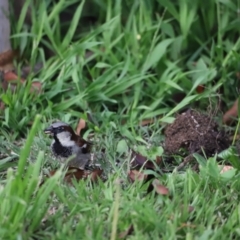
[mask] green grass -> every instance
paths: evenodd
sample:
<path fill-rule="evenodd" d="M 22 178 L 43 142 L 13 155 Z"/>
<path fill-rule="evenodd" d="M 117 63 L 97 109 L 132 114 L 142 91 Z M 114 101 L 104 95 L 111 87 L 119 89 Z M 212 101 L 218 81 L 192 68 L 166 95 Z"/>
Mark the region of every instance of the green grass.
<path fill-rule="evenodd" d="M 20 72 L 23 65 L 34 67 L 39 62 L 43 63 L 43 69 L 37 74 L 32 73 L 28 76 L 26 86 L 18 85 L 16 92 L 0 90 L 0 97 L 7 107 L 0 114 L 1 121 L 0 148 L 1 155 L 0 166 L 0 239 L 118 239 L 119 234 L 133 225 L 134 230 L 129 239 L 236 239 L 240 236 L 239 221 L 239 163 L 235 153 L 231 149 L 222 154 L 223 159 L 230 161 L 236 169 L 221 176 L 215 158 L 210 158 L 208 162 L 196 154 L 195 159 L 202 165 L 199 173 L 188 170 L 181 173 L 174 172 L 155 176 L 170 190 L 170 197 L 146 193 L 148 185 L 140 182 L 130 183 L 127 178 L 127 164 L 130 159 L 130 149 L 135 148 L 144 152 L 150 159 L 162 151 L 161 145 L 164 139 L 163 129 L 166 124 L 172 122 L 176 113 L 187 107 L 197 107 L 202 111 L 215 112 L 220 97 L 225 105 L 215 116 L 220 122 L 222 111 L 226 111 L 238 97 L 238 86 L 236 74 L 239 70 L 240 50 L 239 30 L 240 20 L 239 15 L 240 1 L 221 0 L 211 0 L 203 5 L 202 1 L 181 0 L 121 1 L 80 1 L 76 0 L 42 1 L 34 6 L 31 0 L 27 0 L 18 21 L 11 17 L 12 35 L 11 39 L 13 48 L 21 52 L 21 60 L 16 63 L 16 68 Z M 94 152 L 99 153 L 101 149 L 106 149 L 106 154 L 101 161 L 115 169 L 115 173 L 111 173 L 107 182 L 93 185 L 89 182 L 80 181 L 72 186 L 62 183 L 64 169 L 60 168 L 56 175 L 50 178 L 40 187 L 39 184 L 45 174 L 56 167 L 56 163 L 51 157 L 49 149 L 50 141 L 43 133 L 43 129 L 52 121 L 58 119 L 69 123 L 75 128 L 79 118 L 87 119 L 89 114 L 93 119 L 85 136 L 94 132 Z M 61 23 L 60 14 L 70 5 L 75 5 L 70 12 L 73 17 L 69 22 Z M 42 85 L 42 94 L 30 93 L 31 81 L 40 81 Z M 32 25 L 27 25 L 23 22 L 29 5 L 31 9 Z M 138 126 L 140 121 L 149 118 L 155 119 L 155 123 L 145 127 Z M 186 97 L 180 102 L 174 102 L 172 95 L 179 93 L 186 93 Z M 201 94 L 196 93 L 196 86 L 204 83 L 206 90 Z M 124 166 L 117 170 L 113 163 L 119 158 Z M 238 128 L 231 127 L 228 131 L 237 134 Z M 87 19 L 95 17 L 96 21 L 91 25 Z M 189 205 L 194 207 L 193 212 L 188 212 Z M 153 148 L 146 152 L 149 143 Z M 119 186 L 119 178 L 124 183 Z"/>

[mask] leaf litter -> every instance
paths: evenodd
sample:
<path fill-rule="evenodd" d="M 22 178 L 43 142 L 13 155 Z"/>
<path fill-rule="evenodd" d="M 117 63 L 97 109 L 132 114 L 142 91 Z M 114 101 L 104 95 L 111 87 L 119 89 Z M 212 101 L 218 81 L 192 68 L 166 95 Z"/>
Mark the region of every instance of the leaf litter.
<path fill-rule="evenodd" d="M 6 91 L 9 87 L 13 93 L 16 89 L 18 84 L 19 83 L 23 85 L 26 84 L 27 81 L 24 79 L 27 78 L 30 73 L 37 73 L 44 66 L 41 64 L 37 64 L 33 69 L 33 70 L 29 67 L 23 67 L 21 71 L 23 72 L 19 74 L 14 70 L 14 63 L 13 65 L 14 59 L 18 58 L 18 53 L 15 51 L 10 50 L 8 51 L 0 54 L 0 83 L 3 90 Z M 33 81 L 35 82 L 31 82 L 30 92 L 32 93 L 41 94 L 42 90 L 42 86 L 41 82 L 37 81 Z M 0 100 L 0 110 L 4 110 L 5 108 L 5 104 Z"/>

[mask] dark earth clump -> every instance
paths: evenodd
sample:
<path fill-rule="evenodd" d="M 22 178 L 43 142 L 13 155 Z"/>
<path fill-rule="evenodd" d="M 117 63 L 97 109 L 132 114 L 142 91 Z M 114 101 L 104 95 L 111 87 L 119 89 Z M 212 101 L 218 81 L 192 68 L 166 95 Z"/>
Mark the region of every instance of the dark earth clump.
<path fill-rule="evenodd" d="M 165 152 L 168 154 L 181 154 L 186 155 L 192 154 L 197 152 L 200 154 L 204 151 L 207 156 L 211 156 L 214 154 L 222 151 L 230 146 L 230 141 L 228 136 L 225 131 L 223 131 L 215 121 L 210 117 L 195 110 L 191 109 L 177 116 L 175 120 L 172 124 L 168 125 L 165 131 Z"/>

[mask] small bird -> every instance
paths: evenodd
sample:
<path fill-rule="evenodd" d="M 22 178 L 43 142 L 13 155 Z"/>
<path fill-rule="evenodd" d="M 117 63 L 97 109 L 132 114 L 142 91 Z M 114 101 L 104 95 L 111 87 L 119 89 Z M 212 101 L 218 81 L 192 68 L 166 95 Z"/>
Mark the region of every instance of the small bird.
<path fill-rule="evenodd" d="M 71 127 L 67 124 L 59 121 L 52 124 L 47 128 L 43 131 L 47 134 L 51 134 L 49 135 L 53 136 L 53 141 L 51 145 L 51 149 L 54 156 L 60 160 L 61 162 L 65 162 L 71 157 L 73 158 L 68 162 L 68 166 L 77 168 L 82 169 L 86 169 L 86 168 L 89 164 L 90 161 L 91 163 L 91 156 L 90 151 L 92 143 L 88 142 L 81 137 L 75 134 L 75 133 Z"/>

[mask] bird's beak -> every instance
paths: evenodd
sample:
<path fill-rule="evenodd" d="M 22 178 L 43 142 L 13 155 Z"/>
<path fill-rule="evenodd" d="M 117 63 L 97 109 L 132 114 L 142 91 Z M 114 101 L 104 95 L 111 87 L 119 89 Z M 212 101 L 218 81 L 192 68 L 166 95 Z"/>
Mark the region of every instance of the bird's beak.
<path fill-rule="evenodd" d="M 53 132 L 53 128 L 51 126 L 49 127 L 45 129 L 44 128 L 44 133 L 47 134 L 51 134 L 52 136 Z"/>

